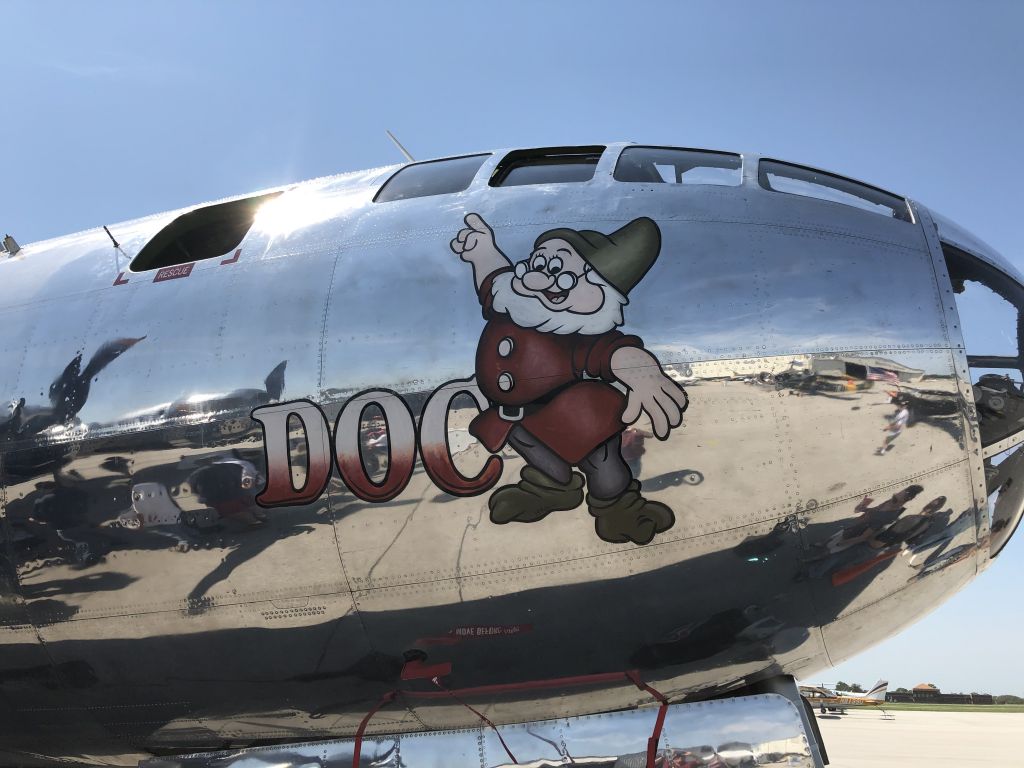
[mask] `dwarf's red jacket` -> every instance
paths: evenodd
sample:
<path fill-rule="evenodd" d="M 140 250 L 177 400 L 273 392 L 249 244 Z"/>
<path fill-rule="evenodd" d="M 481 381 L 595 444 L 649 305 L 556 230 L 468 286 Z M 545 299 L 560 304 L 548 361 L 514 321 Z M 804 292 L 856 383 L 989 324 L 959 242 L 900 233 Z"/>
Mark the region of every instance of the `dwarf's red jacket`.
<path fill-rule="evenodd" d="M 570 464 L 577 464 L 594 449 L 625 428 L 621 418 L 625 406 L 625 396 L 608 382 L 616 381 L 611 369 L 611 357 L 616 350 L 624 346 L 643 347 L 638 337 L 613 330 L 597 335 L 547 333 L 517 326 L 507 314 L 493 310 L 491 289 L 494 278 L 512 268 L 494 271 L 483 282 L 478 294 L 487 323 L 481 336 L 476 355 L 476 382 L 492 406 L 472 420 L 469 430 L 489 451 L 496 452 L 503 447 L 512 428 L 518 423 Z"/>

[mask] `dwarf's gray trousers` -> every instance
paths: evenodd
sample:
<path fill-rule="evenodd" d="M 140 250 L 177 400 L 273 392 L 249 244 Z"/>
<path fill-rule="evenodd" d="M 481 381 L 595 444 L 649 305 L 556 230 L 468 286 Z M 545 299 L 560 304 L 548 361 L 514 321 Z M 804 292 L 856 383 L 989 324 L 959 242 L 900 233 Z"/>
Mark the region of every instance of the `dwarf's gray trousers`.
<path fill-rule="evenodd" d="M 589 494 L 603 500 L 618 498 L 626 489 L 632 478 L 631 472 L 621 455 L 621 434 L 616 434 L 585 457 L 578 465 L 585 475 Z M 562 485 L 568 484 L 572 476 L 572 466 L 524 428 L 518 425 L 512 429 L 508 442 L 530 465 Z"/>

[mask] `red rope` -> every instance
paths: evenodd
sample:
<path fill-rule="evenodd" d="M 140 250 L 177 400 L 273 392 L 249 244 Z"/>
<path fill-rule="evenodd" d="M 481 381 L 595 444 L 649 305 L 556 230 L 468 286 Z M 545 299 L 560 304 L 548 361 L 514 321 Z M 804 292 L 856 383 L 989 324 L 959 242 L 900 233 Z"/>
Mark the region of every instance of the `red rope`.
<path fill-rule="evenodd" d="M 483 714 L 458 697 L 456 691 L 465 695 L 531 690 L 610 681 L 624 676 L 641 690 L 649 694 L 660 703 L 655 725 L 647 747 L 647 768 L 654 768 L 658 743 L 662 732 L 669 704 L 667 697 L 643 681 L 637 670 L 629 670 L 621 673 L 605 673 L 579 676 L 459 689 L 455 690 L 445 687 L 435 675 L 431 681 L 440 690 L 436 692 L 424 691 L 404 691 L 404 695 L 413 698 L 449 697 L 472 713 L 494 731 L 506 753 L 513 763 L 518 763 L 495 724 Z M 399 692 L 391 691 L 383 695 L 381 699 L 367 714 L 360 723 L 354 739 L 353 768 L 358 768 L 364 732 L 371 718 L 383 707 L 394 700 Z"/>
<path fill-rule="evenodd" d="M 370 720 L 382 707 L 396 699 L 397 691 L 389 691 L 382 696 L 380 700 L 366 715 L 362 720 L 357 730 L 354 740 L 353 763 L 353 768 L 359 768 L 359 764 L 361 755 L 361 749 L 364 732 Z"/>
<path fill-rule="evenodd" d="M 500 742 L 506 753 L 514 764 L 518 764 L 518 761 L 509 748 L 496 726 L 484 715 L 457 697 L 453 691 L 443 686 L 438 678 L 434 677 L 432 681 L 437 687 L 448 694 L 451 698 L 474 714 L 482 721 L 493 730 Z"/>
<path fill-rule="evenodd" d="M 669 704 L 667 697 L 643 681 L 636 670 L 625 671 L 625 676 L 630 680 L 640 689 L 648 693 L 661 703 L 652 734 L 648 741 L 646 764 L 647 768 L 655 768 L 657 747 L 663 728 Z"/>

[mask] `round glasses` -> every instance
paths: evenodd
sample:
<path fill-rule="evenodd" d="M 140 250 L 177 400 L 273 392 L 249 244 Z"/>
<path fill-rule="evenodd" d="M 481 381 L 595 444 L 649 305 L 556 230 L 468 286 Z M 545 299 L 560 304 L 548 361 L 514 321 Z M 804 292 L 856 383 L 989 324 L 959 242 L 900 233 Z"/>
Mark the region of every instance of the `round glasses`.
<path fill-rule="evenodd" d="M 539 271 L 544 272 L 554 278 L 556 286 L 563 291 L 571 290 L 577 285 L 581 276 L 572 272 L 562 271 L 563 267 L 562 259 L 556 256 L 549 260 L 541 255 L 536 255 L 530 258 L 522 260 L 515 264 L 515 274 L 521 280 L 528 271 Z"/>

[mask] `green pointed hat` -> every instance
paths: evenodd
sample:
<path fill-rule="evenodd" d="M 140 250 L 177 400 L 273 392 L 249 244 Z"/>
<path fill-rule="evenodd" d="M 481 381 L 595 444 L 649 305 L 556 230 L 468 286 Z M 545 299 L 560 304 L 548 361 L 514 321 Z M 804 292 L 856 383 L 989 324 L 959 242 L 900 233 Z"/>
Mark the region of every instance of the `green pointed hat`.
<path fill-rule="evenodd" d="M 660 253 L 661 237 L 658 225 L 650 218 L 642 217 L 635 219 L 610 235 L 591 230 L 575 230 L 567 228 L 558 228 L 546 231 L 535 240 L 535 248 L 547 241 L 558 238 L 567 241 L 594 270 L 625 297 L 637 285 L 654 263 Z"/>

